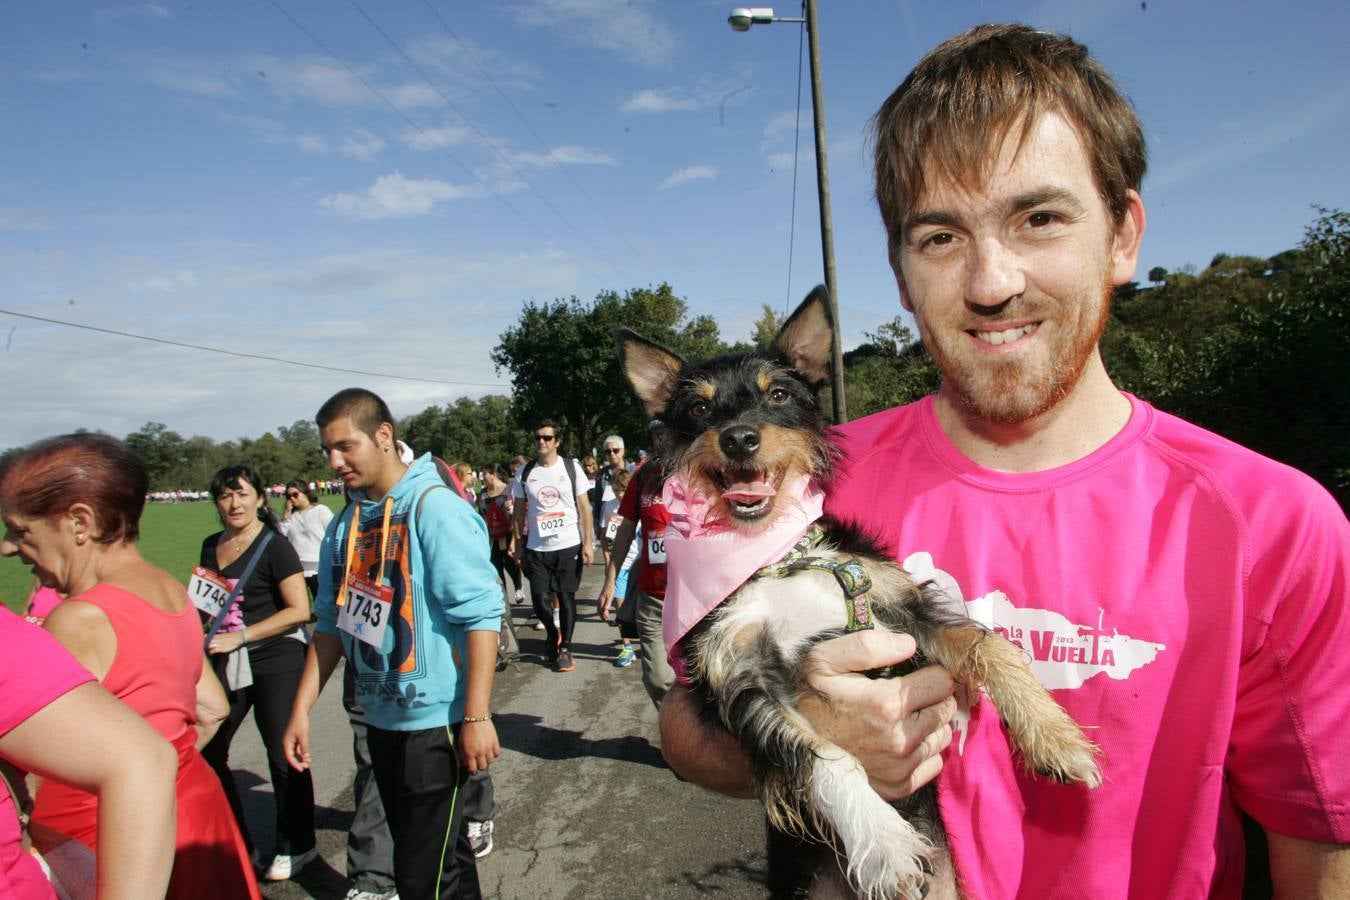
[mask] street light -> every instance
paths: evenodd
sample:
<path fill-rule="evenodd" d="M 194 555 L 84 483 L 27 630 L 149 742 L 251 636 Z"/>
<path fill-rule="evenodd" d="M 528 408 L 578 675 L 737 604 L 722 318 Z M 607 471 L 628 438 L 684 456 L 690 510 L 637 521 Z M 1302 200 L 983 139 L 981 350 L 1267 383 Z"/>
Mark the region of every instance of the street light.
<path fill-rule="evenodd" d="M 833 323 L 831 388 L 835 423 L 841 423 L 847 420 L 844 384 L 844 373 L 841 344 L 841 328 L 835 278 L 835 265 L 829 197 L 828 163 L 825 136 L 824 103 L 819 60 L 818 27 L 815 0 L 803 0 L 805 17 L 776 17 L 770 7 L 738 7 L 731 10 L 728 19 L 729 25 L 738 32 L 748 31 L 752 25 L 779 22 L 804 23 L 807 29 L 812 90 L 814 128 L 823 262 L 830 312 Z"/>

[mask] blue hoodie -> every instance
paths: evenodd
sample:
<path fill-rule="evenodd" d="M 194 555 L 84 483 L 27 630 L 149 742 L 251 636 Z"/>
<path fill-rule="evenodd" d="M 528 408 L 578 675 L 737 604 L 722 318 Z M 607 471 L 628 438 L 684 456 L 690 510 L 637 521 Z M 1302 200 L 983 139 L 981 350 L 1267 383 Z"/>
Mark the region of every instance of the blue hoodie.
<path fill-rule="evenodd" d="M 503 605 L 502 588 L 489 558 L 489 543 L 484 523 L 471 506 L 442 484 L 429 453 L 416 460 L 383 500 L 356 499 L 330 523 L 321 545 L 316 602 L 316 631 L 339 636 L 356 680 L 356 696 L 370 725 L 386 730 L 411 731 L 440 727 L 460 721 L 463 716 L 467 660 L 466 632 L 499 630 Z M 337 628 L 336 589 L 344 583 L 354 510 L 359 518 L 351 572 L 393 588 L 390 617 L 380 650 Z M 393 500 L 385 560 L 380 561 L 386 500 Z"/>

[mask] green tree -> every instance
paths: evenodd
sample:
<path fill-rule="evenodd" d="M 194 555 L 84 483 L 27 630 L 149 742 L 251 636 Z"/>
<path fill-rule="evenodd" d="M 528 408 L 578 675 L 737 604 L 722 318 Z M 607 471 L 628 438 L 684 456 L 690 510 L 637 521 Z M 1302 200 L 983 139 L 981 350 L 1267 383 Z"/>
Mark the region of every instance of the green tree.
<path fill-rule="evenodd" d="M 932 360 L 899 315 L 877 327 L 875 332 L 864 332 L 866 342 L 844 354 L 847 402 L 850 415 L 856 418 L 914 401 L 937 390 L 941 378 Z"/>
<path fill-rule="evenodd" d="M 173 480 L 186 464 L 185 452 L 186 443 L 180 434 L 157 422 L 147 422 L 141 429 L 126 436 L 125 443 L 140 460 L 146 469 L 152 491 L 178 489 L 184 486 Z"/>
<path fill-rule="evenodd" d="M 786 320 L 786 316 L 778 313 L 768 304 L 763 304 L 761 317 L 754 324 L 752 338 L 754 349 L 763 350 L 769 347 L 777 336 Z"/>
<path fill-rule="evenodd" d="M 604 290 L 589 304 L 574 297 L 544 303 L 526 302 L 518 322 L 502 334 L 491 355 L 498 372 L 509 371 L 512 382 L 515 422 L 526 429 L 547 418 L 560 422 L 564 430 L 563 452 L 575 456 L 589 452 L 607 432 L 622 434 L 632 446 L 642 446 L 646 436 L 646 419 L 620 370 L 613 332 L 622 325 L 689 356 L 702 357 L 727 351 L 712 317 L 688 318 L 687 305 L 665 282 L 655 288 L 634 288 L 622 294 Z"/>

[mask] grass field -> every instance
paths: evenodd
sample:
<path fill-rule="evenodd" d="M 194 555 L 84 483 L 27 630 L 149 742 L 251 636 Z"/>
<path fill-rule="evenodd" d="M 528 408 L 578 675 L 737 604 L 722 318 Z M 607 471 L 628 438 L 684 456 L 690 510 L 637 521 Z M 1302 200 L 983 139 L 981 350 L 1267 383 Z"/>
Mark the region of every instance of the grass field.
<path fill-rule="evenodd" d="M 186 583 L 198 561 L 202 539 L 221 528 L 213 503 L 204 501 L 177 504 L 147 503 L 141 522 L 140 550 L 147 559 Z M 0 599 L 12 610 L 20 609 L 25 604 L 33 583 L 29 568 L 16 558 L 0 558 Z M 336 512 L 342 508 L 342 496 L 325 496 L 320 499 Z M 282 505 L 279 500 L 275 505 L 279 516 Z"/>

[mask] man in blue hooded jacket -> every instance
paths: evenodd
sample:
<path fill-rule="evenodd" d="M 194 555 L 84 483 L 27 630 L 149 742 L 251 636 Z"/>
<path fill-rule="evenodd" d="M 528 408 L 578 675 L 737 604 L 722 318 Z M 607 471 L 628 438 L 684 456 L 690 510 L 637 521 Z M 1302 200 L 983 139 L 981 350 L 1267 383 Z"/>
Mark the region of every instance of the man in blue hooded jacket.
<path fill-rule="evenodd" d="M 365 713 L 372 764 L 394 841 L 394 875 L 399 894 L 405 897 L 480 897 L 476 867 L 457 798 L 467 776 L 487 767 L 500 753 L 489 710 L 501 609 L 501 592 L 489 559 L 485 525 L 470 506 L 444 485 L 428 454 L 407 465 L 398 458 L 392 414 L 378 395 L 353 387 L 330 397 L 316 416 L 325 453 L 352 500 L 330 525 L 321 546 L 315 632 L 284 743 L 289 763 L 301 771 L 309 767 L 309 713 L 337 663 L 343 656 L 355 673 L 356 699 Z"/>

